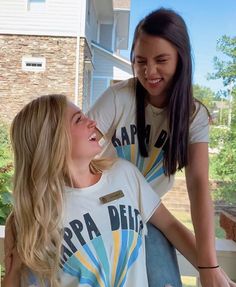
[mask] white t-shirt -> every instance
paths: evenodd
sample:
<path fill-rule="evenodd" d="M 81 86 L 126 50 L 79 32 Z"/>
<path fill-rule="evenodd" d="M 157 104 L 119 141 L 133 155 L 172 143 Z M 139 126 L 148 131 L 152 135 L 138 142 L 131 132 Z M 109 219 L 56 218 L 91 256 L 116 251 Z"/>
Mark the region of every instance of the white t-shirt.
<path fill-rule="evenodd" d="M 62 287 L 82 287 L 96 286 L 113 287 L 117 286 L 132 287 L 148 287 L 146 270 L 145 247 L 144 235 L 146 234 L 146 223 L 160 204 L 160 199 L 155 193 L 135 166 L 126 161 L 119 159 L 115 163 L 110 170 L 104 172 L 100 180 L 92 186 L 85 188 L 66 188 L 65 196 L 64 234 L 60 278 Z M 120 190 L 123 192 L 124 196 L 107 203 L 103 204 L 99 198 Z"/>
<path fill-rule="evenodd" d="M 157 108 L 149 104 L 145 107 L 146 127 L 146 140 L 149 151 L 149 155 L 146 159 L 140 155 L 138 145 L 136 122 L 136 102 L 134 93 L 133 78 L 114 85 L 107 89 L 101 97 L 96 102 L 88 113 L 88 116 L 96 121 L 98 128 L 104 136 L 104 149 L 101 156 L 117 156 L 123 158 L 135 164 L 155 191 L 161 196 L 165 194 L 172 187 L 174 178 L 173 176 L 168 177 L 164 175 L 163 162 L 163 148 L 166 142 L 168 136 L 167 113 L 166 109 Z M 198 142 L 208 142 L 208 115 L 206 109 L 198 103 L 196 103 L 196 114 L 190 126 L 189 135 L 189 140 L 190 144 Z"/>

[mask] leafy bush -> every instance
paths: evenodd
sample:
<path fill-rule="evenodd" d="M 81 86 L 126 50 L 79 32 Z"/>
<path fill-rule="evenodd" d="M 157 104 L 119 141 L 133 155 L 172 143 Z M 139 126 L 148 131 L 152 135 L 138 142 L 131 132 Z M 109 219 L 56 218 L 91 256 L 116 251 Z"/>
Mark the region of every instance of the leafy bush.
<path fill-rule="evenodd" d="M 8 133 L 9 128 L 7 125 L 1 122 L 0 123 L 0 167 L 6 166 L 7 165 L 12 162 L 12 155 L 10 146 L 9 131 Z"/>
<path fill-rule="evenodd" d="M 7 217 L 9 214 L 11 210 L 12 206 L 12 197 L 11 190 L 12 170 L 12 166 L 10 165 L 4 168 L 0 168 L 0 225 L 4 225 Z"/>
<path fill-rule="evenodd" d="M 7 217 L 11 210 L 12 205 L 11 186 L 13 168 L 12 165 L 12 157 L 8 133 L 8 128 L 6 124 L 0 123 L 0 224 L 2 225 L 4 224 Z"/>
<path fill-rule="evenodd" d="M 222 139 L 222 143 L 221 148 L 219 154 L 215 155 L 211 158 L 211 166 L 212 172 L 217 179 L 224 181 L 224 183 L 220 185 L 214 193 L 215 199 L 222 200 L 236 205 L 236 175 L 235 171 L 236 163 L 236 128 L 232 126 L 231 130 L 226 133 Z"/>
<path fill-rule="evenodd" d="M 212 148 L 221 148 L 225 140 L 228 135 L 229 131 L 228 127 L 224 126 L 216 126 L 212 125 L 210 126 L 209 135 L 210 139 L 209 146 Z"/>

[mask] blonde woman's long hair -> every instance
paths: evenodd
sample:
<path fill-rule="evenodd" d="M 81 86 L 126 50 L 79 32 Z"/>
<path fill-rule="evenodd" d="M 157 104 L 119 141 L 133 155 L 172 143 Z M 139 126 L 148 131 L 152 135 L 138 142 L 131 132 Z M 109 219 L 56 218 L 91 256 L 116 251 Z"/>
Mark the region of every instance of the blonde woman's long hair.
<path fill-rule="evenodd" d="M 65 183 L 65 177 L 68 173 L 68 169 L 67 165 L 69 153 L 69 137 L 66 126 L 65 115 L 67 104 L 67 100 L 65 96 L 61 95 L 50 95 L 37 98 L 24 107 L 16 116 L 13 121 L 11 131 L 11 137 L 14 154 L 14 183 L 13 188 L 14 206 L 13 211 L 17 236 L 17 249 L 21 259 L 26 266 L 35 272 L 43 287 L 47 281 L 50 286 L 58 286 L 57 276 L 60 257 L 60 251 L 62 239 L 61 222 L 63 211 L 63 191 Z"/>
<path fill-rule="evenodd" d="M 58 280 L 57 276 L 60 263 L 60 255 L 63 233 L 62 231 L 64 190 L 65 184 L 71 185 L 69 168 L 68 164 L 70 160 L 71 148 L 70 134 L 68 131 L 65 115 L 68 103 L 65 95 L 47 95 L 34 100 L 24 107 L 16 116 L 13 121 L 11 129 L 11 137 L 14 154 L 14 184 L 13 189 L 14 205 L 13 212 L 16 231 L 17 250 L 24 265 L 32 270 L 36 275 L 40 282 L 40 286 L 46 286 L 56 287 L 60 286 Z M 101 159 L 92 161 L 90 165 L 90 169 L 92 173 L 99 173 L 108 168 L 113 164 L 113 160 L 105 160 Z"/>

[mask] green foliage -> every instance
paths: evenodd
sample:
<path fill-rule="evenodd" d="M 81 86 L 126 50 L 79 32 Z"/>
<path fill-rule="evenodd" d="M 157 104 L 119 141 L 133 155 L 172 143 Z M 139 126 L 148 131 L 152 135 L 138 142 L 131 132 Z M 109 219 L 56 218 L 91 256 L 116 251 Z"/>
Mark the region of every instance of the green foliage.
<path fill-rule="evenodd" d="M 201 85 L 195 84 L 197 85 L 193 85 L 193 93 L 194 97 L 203 103 L 208 109 L 212 109 L 214 106 L 214 99 L 216 99 L 216 96 L 214 92 L 209 88 L 200 86 Z"/>
<path fill-rule="evenodd" d="M 225 126 L 216 126 L 212 125 L 210 126 L 209 135 L 210 139 L 209 144 L 210 148 L 216 148 L 220 149 L 222 146 L 226 137 L 228 136 L 229 130 L 230 129 Z"/>
<path fill-rule="evenodd" d="M 228 116 L 229 104 L 227 100 L 222 98 L 222 93 L 215 93 L 209 88 L 201 86 L 196 84 L 197 85 L 193 85 L 193 92 L 194 98 L 195 98 L 202 102 L 208 109 L 211 115 L 212 119 L 212 123 L 215 125 L 227 125 L 228 121 Z M 226 96 L 225 93 L 224 96 Z"/>
<path fill-rule="evenodd" d="M 213 173 L 215 177 L 223 181 L 224 183 L 220 185 L 214 193 L 215 199 L 222 200 L 236 205 L 236 175 L 235 171 L 236 163 L 236 128 L 232 128 L 221 138 L 222 142 L 219 154 L 215 155 L 211 160 L 211 166 Z"/>
<path fill-rule="evenodd" d="M 217 164 L 216 165 L 216 171 L 218 175 L 220 175 L 223 180 L 235 180 L 236 183 L 236 175 L 235 171 L 236 163 L 236 130 L 232 129 L 227 134 L 222 144 L 222 147 L 219 154 L 218 155 L 215 160 Z"/>
<path fill-rule="evenodd" d="M 222 79 L 223 83 L 228 89 L 227 94 L 229 101 L 229 107 L 228 112 L 230 112 L 232 117 L 230 122 L 228 120 L 228 131 L 226 132 L 222 130 L 222 136 L 216 130 L 212 130 L 211 140 L 214 147 L 219 141 L 219 154 L 215 155 L 211 158 L 211 168 L 215 177 L 219 179 L 223 182 L 220 186 L 214 193 L 214 198 L 235 204 L 236 204 L 236 172 L 235 174 L 236 166 L 236 90 L 235 86 L 236 80 L 236 37 L 231 38 L 225 35 L 218 40 L 217 47 L 218 51 L 222 52 L 224 56 L 224 60 L 222 60 L 217 57 L 214 58 L 214 67 L 216 72 L 208 76 L 212 79 Z"/>
<path fill-rule="evenodd" d="M 0 225 L 4 224 L 7 217 L 11 210 L 12 204 L 11 188 L 12 172 L 12 158 L 8 133 L 8 128 L 5 124 L 1 123 L 0 124 Z"/>
<path fill-rule="evenodd" d="M 234 182 L 224 182 L 224 184 L 216 189 L 213 194 L 214 200 L 223 201 L 227 203 L 235 206 L 236 204 L 236 183 Z"/>
<path fill-rule="evenodd" d="M 10 147 L 10 143 L 8 130 L 9 130 L 8 126 L 5 124 L 0 122 L 0 167 L 4 166 L 12 162 L 12 156 Z"/>
<path fill-rule="evenodd" d="M 225 35 L 218 40 L 217 45 L 217 50 L 221 52 L 226 56 L 227 60 L 222 60 L 217 57 L 214 57 L 213 62 L 214 60 L 214 68 L 216 72 L 209 75 L 208 77 L 211 79 L 222 79 L 225 86 L 227 86 L 231 84 L 231 83 L 235 83 L 236 77 L 236 37 L 232 37 L 232 38 Z"/>
<path fill-rule="evenodd" d="M 232 110 L 232 119 L 231 126 L 234 128 L 236 128 L 236 87 L 233 87 L 231 92 L 232 96 L 232 104 L 231 102 Z"/>
<path fill-rule="evenodd" d="M 11 184 L 12 174 L 11 169 L 13 168 L 9 167 L 9 170 L 3 171 L 3 169 L 0 169 L 0 225 L 4 225 L 7 217 L 8 216 L 10 212 L 12 207 L 12 203 Z"/>

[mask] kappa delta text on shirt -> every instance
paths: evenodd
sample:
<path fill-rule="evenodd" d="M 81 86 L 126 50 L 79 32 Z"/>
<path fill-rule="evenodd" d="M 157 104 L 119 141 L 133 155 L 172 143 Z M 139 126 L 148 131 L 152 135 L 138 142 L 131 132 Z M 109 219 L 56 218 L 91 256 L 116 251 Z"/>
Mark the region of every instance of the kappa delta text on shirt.
<path fill-rule="evenodd" d="M 128 162 L 118 158 L 109 170 L 103 172 L 101 179 L 94 185 L 86 188 L 77 189 L 75 188 L 67 188 L 65 195 L 64 236 L 62 249 L 61 264 L 61 268 L 62 272 L 60 276 L 62 286 L 73 287 L 87 286 L 98 287 L 141 287 L 148 286 L 146 270 L 145 243 L 144 236 L 146 233 L 146 223 L 156 208 L 160 204 L 160 200 L 135 166 Z M 123 196 L 110 202 L 104 204 L 98 199 L 111 194 L 117 191 L 122 191 Z"/>
<path fill-rule="evenodd" d="M 163 166 L 163 150 L 165 145 L 167 141 L 168 136 L 167 132 L 163 129 L 157 134 L 155 139 L 151 141 L 153 145 L 150 147 L 148 160 L 142 157 L 138 151 L 137 128 L 135 124 L 132 124 L 128 126 L 119 127 L 119 130 L 116 129 L 112 137 L 111 141 L 116 151 L 118 157 L 123 158 L 131 162 L 136 165 L 145 177 L 148 182 L 150 182 L 164 173 Z M 147 124 L 145 130 L 145 142 L 147 146 L 149 146 L 151 131 L 151 124 Z"/>
<path fill-rule="evenodd" d="M 89 213 L 85 213 L 80 220 L 76 219 L 72 220 L 64 229 L 64 243 L 62 249 L 62 258 L 61 263 L 64 272 L 68 273 L 74 277 L 77 277 L 80 284 L 87 284 L 90 286 L 123 286 L 128 270 L 136 260 L 138 256 L 139 250 L 142 244 L 142 237 L 143 223 L 139 211 L 131 206 L 122 204 L 117 206 L 111 205 L 106 206 L 109 223 L 107 227 L 112 234 L 113 242 L 112 242 L 114 253 L 110 255 L 103 240 L 103 236 L 102 232 L 96 224 L 96 219 Z"/>

